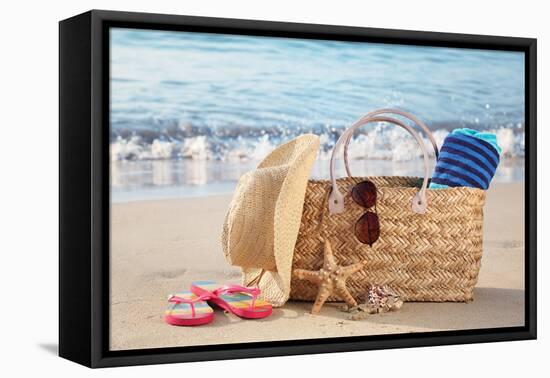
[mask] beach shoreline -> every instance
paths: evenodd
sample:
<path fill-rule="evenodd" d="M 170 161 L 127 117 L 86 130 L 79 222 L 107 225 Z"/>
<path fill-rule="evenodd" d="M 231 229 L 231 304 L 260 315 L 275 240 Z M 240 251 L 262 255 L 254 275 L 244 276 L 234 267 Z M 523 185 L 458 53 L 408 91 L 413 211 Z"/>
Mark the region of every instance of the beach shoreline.
<path fill-rule="evenodd" d="M 319 315 L 308 314 L 312 303 L 291 301 L 265 319 L 246 321 L 216 309 L 214 323 L 198 327 L 176 327 L 167 325 L 162 319 L 168 294 L 185 290 L 193 280 L 217 280 L 221 282 L 240 282 L 240 271 L 226 262 L 221 250 L 220 235 L 223 221 L 231 195 L 120 202 L 111 204 L 110 309 L 110 350 L 116 350 L 286 340 L 487 328 L 524 326 L 524 186 L 522 182 L 509 183 L 494 183 L 487 193 L 484 223 L 484 253 L 474 301 L 470 303 L 405 303 L 401 311 L 370 316 L 362 321 L 347 320 L 345 313 L 339 311 L 336 303 L 327 304 Z"/>
<path fill-rule="evenodd" d="M 120 161 L 111 162 L 110 180 L 111 194 L 111 202 L 116 203 L 153 200 L 174 199 L 194 197 L 215 196 L 233 193 L 239 178 L 245 173 L 255 168 L 260 160 L 227 161 L 183 159 L 172 160 Z M 423 172 L 423 163 L 421 159 L 398 161 L 383 159 L 360 159 L 358 154 L 355 159 L 350 159 L 350 168 L 353 173 L 359 175 L 384 176 L 421 176 Z M 523 182 L 525 175 L 525 162 L 523 157 L 502 157 L 492 182 L 497 183 Z M 329 177 L 329 161 L 318 158 L 313 165 L 311 176 L 314 180 Z M 340 177 L 345 176 L 344 164 L 338 160 L 336 165 L 335 176 Z M 430 163 L 433 170 L 434 160 Z"/>

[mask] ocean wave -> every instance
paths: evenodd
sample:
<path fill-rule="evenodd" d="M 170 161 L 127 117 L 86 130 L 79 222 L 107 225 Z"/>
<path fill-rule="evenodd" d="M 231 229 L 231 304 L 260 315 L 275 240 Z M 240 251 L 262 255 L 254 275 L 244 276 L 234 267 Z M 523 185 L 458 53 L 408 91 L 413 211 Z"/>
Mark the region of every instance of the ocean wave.
<path fill-rule="evenodd" d="M 130 133 L 119 133 L 111 137 L 110 152 L 111 161 L 138 160 L 175 160 L 182 159 L 228 161 L 252 161 L 262 159 L 278 145 L 306 132 L 312 132 L 320 136 L 321 146 L 317 159 L 324 160 L 329 159 L 336 140 L 343 130 L 326 127 L 320 130 L 282 131 L 278 128 L 269 131 L 247 128 L 239 129 L 231 128 L 231 132 L 186 128 L 180 128 L 178 132 L 174 130 L 155 131 L 151 130 L 134 131 Z M 379 159 L 397 161 L 407 161 L 421 157 L 421 151 L 415 140 L 405 130 L 378 124 L 376 127 L 363 131 L 354 137 L 349 149 L 349 159 Z M 485 130 L 496 134 L 504 157 L 523 157 L 525 149 L 525 137 L 523 128 L 501 127 Z M 448 133 L 448 129 L 435 129 L 433 134 L 439 147 Z M 430 146 L 427 138 L 423 138 L 426 146 Z M 429 152 L 433 157 L 433 151 Z"/>

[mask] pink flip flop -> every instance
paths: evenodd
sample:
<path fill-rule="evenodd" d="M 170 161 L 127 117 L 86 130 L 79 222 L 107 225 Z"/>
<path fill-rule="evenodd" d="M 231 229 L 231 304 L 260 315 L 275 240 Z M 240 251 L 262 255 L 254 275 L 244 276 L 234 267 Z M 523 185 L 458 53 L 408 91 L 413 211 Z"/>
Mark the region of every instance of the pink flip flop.
<path fill-rule="evenodd" d="M 210 296 L 198 296 L 193 293 L 187 291 L 168 296 L 168 301 L 171 303 L 164 313 L 164 320 L 171 325 L 184 326 L 192 326 L 210 323 L 214 318 L 213 309 L 205 302 Z"/>
<path fill-rule="evenodd" d="M 196 281 L 191 283 L 191 291 L 195 294 L 201 296 L 208 297 L 208 302 L 215 304 L 223 309 L 243 318 L 252 319 L 263 318 L 269 316 L 272 312 L 272 304 L 257 298 L 260 293 L 260 289 L 256 288 L 246 287 L 234 284 L 228 285 L 221 285 L 213 281 Z"/>

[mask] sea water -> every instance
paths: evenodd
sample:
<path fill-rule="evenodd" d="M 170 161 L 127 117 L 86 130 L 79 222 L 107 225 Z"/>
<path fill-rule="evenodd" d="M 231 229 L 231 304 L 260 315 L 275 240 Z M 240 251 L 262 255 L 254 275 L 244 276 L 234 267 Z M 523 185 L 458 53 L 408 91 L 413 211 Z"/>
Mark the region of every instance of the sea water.
<path fill-rule="evenodd" d="M 239 176 L 251 168 L 277 145 L 304 133 L 315 133 L 321 137 L 321 148 L 313 173 L 313 177 L 324 178 L 328 177 L 328 161 L 334 143 L 343 130 L 365 113 L 380 107 L 396 107 L 413 113 L 426 122 L 440 146 L 447 133 L 455 128 L 464 127 L 494 132 L 503 150 L 503 159 L 494 180 L 506 182 L 524 180 L 524 53 L 514 52 L 351 42 L 126 29 L 111 29 L 110 145 L 112 194 L 114 201 L 226 193 L 232 191 Z M 385 124 L 365 126 L 356 136 L 349 149 L 353 173 L 359 175 L 422 175 L 421 150 L 404 130 Z"/>

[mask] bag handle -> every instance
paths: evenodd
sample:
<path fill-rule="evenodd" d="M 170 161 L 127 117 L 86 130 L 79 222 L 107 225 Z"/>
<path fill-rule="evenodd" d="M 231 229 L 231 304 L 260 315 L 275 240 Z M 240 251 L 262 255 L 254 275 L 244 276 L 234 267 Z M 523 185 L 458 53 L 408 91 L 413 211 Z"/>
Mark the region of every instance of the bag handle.
<path fill-rule="evenodd" d="M 428 202 L 427 204 L 426 191 L 429 177 L 429 158 L 426 146 L 416 131 L 412 127 L 397 119 L 385 116 L 367 116 L 361 118 L 357 121 L 347 130 L 340 136 L 333 149 L 330 161 L 330 177 L 332 185 L 332 190 L 329 196 L 329 201 L 328 205 L 330 214 L 336 214 L 344 211 L 344 197 L 339 190 L 337 182 L 334 176 L 334 171 L 335 157 L 342 144 L 344 144 L 349 135 L 353 135 L 353 132 L 358 128 L 369 123 L 380 122 L 387 122 L 401 127 L 408 131 L 417 141 L 422 151 L 424 159 L 424 176 L 422 185 L 418 192 L 413 197 L 411 201 L 413 212 L 421 214 L 427 210 Z"/>
<path fill-rule="evenodd" d="M 439 151 L 434 137 L 427 125 L 412 114 L 398 109 L 390 108 L 383 108 L 381 109 L 375 110 L 369 113 L 361 118 L 368 118 L 383 114 L 399 115 L 410 120 L 421 128 L 429 139 L 431 143 L 437 160 L 439 156 Z M 345 165 L 346 173 L 348 177 L 352 177 L 351 171 L 349 166 L 348 151 L 348 147 L 351 140 L 353 136 L 353 132 L 349 133 L 349 128 L 344 132 L 348 135 L 345 142 L 344 149 L 344 161 Z"/>

